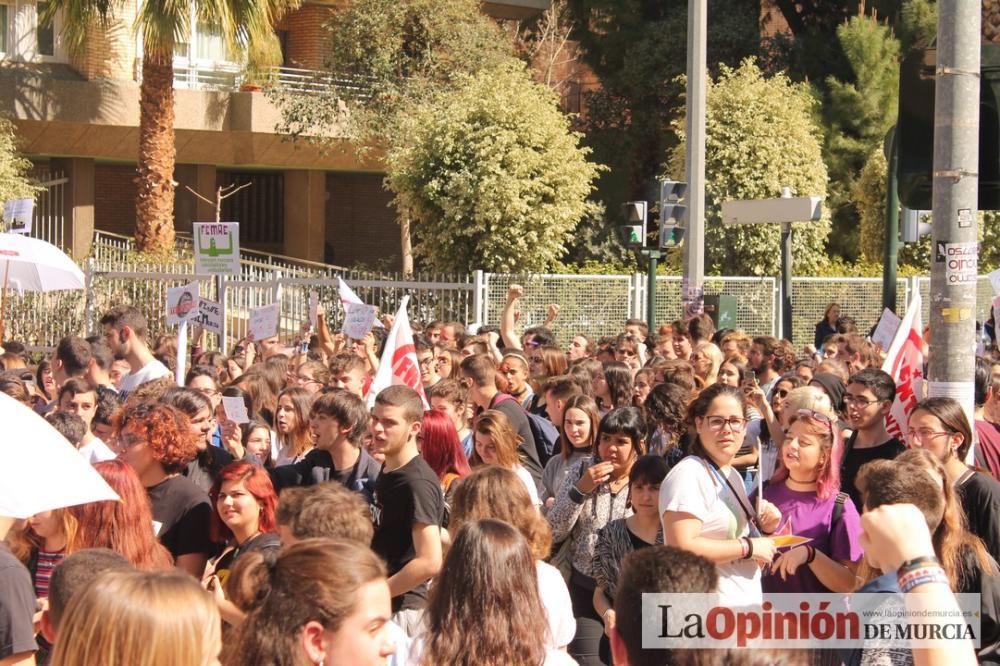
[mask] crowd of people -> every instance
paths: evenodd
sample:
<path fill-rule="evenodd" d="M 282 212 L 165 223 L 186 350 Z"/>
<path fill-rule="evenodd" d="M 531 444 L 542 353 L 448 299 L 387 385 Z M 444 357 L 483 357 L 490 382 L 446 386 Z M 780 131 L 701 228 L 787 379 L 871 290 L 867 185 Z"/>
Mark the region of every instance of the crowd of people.
<path fill-rule="evenodd" d="M 559 308 L 550 306 L 548 324 L 516 332 L 522 287 L 513 285 L 497 329 L 452 322 L 411 322 L 423 395 L 405 384 L 374 390 L 384 328 L 353 341 L 331 331 L 321 307 L 314 331 L 304 325 L 300 339 L 241 340 L 228 354 L 203 349 L 195 335 L 183 386 L 176 385 L 177 339 L 150 339 L 144 314 L 124 304 L 101 317 L 102 335 L 61 339 L 52 356 L 34 364 L 16 340 L 4 344 L 0 390 L 40 414 L 67 439 L 122 498 L 42 512 L 25 521 L 0 521 L 0 664 L 78 665 L 451 664 L 511 666 L 694 664 L 959 664 L 1000 661 L 1000 428 L 1000 356 L 977 359 L 975 421 L 951 398 L 926 398 L 910 412 L 904 442 L 890 436 L 885 422 L 896 391 L 879 349 L 831 304 L 817 328 L 816 345 L 798 351 L 786 340 L 716 329 L 707 314 L 649 330 L 644 322 L 629 319 L 617 336 L 595 340 L 578 333 L 561 346 L 549 327 Z M 960 591 L 981 594 L 982 641 L 955 643 L 945 650 L 867 646 L 851 651 L 653 649 L 642 645 L 642 594 L 716 593 L 727 607 L 759 604 L 770 593 L 853 593 L 859 591 L 920 595 L 950 609 Z M 249 419 L 237 423 L 222 398 L 241 400 Z M 781 546 L 777 533 L 807 537 L 801 545 Z"/>

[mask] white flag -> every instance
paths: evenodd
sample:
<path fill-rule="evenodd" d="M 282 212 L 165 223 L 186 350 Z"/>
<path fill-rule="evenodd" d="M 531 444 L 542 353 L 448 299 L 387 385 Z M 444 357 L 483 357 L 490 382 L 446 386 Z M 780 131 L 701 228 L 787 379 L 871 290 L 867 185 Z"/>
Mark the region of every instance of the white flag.
<path fill-rule="evenodd" d="M 424 392 L 411 329 L 409 324 L 406 307 L 410 296 L 404 296 L 401 302 L 391 329 L 388 335 L 377 373 L 369 389 L 367 401 L 370 410 L 373 406 L 377 395 L 380 391 L 393 385 L 407 385 L 420 395 L 426 409 L 428 405 Z"/>
<path fill-rule="evenodd" d="M 338 278 L 338 289 L 341 302 L 346 316 L 350 309 L 350 305 L 364 305 L 363 301 L 357 295 L 339 276 Z M 383 324 L 376 319 L 373 325 L 374 327 L 384 328 Z"/>
<path fill-rule="evenodd" d="M 924 386 L 923 369 L 924 364 L 921 309 L 922 305 L 919 292 L 915 292 L 889 349 L 882 369 L 892 377 L 896 385 L 895 398 L 886 420 L 886 430 L 894 437 L 903 440 L 909 413 L 924 396 Z"/>

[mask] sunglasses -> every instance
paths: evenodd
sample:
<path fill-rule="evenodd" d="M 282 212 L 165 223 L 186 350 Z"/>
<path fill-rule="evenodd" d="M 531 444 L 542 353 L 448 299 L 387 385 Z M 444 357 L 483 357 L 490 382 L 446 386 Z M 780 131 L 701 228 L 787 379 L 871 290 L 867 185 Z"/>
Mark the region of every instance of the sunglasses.
<path fill-rule="evenodd" d="M 821 424 L 829 430 L 832 436 L 833 432 L 833 420 L 828 416 L 822 413 L 806 408 L 800 408 L 796 413 L 797 416 L 811 419 Z"/>

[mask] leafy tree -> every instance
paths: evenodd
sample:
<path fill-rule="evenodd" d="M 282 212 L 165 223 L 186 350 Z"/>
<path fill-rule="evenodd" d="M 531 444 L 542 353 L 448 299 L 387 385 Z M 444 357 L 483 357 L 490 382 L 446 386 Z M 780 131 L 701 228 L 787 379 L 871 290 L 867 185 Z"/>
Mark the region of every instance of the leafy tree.
<path fill-rule="evenodd" d="M 854 197 L 860 218 L 860 256 L 863 261 L 877 263 L 883 261 L 885 228 L 887 162 L 882 147 L 873 149 L 854 187 Z"/>
<path fill-rule="evenodd" d="M 190 2 L 183 0 L 170 2 L 149 0 L 140 4 L 135 26 L 142 41 L 143 53 L 140 92 L 139 147 L 136 204 L 136 243 L 139 250 L 155 253 L 172 253 L 174 248 L 174 185 L 173 176 L 176 154 L 174 131 L 173 59 L 175 43 L 190 33 Z M 298 6 L 300 0 L 193 0 L 198 21 L 218 26 L 231 52 L 248 56 L 251 63 L 259 66 L 281 53 L 273 26 L 283 13 Z M 42 21 L 50 24 L 58 12 L 62 11 L 62 34 L 73 51 L 80 53 L 93 29 L 110 26 L 129 4 L 129 0 L 51 0 L 42 14 Z"/>
<path fill-rule="evenodd" d="M 466 271 L 481 268 L 493 271 L 542 271 L 559 260 L 575 226 L 591 209 L 586 200 L 599 167 L 586 161 L 588 150 L 579 146 L 580 135 L 569 131 L 567 118 L 559 111 L 555 93 L 533 81 L 521 62 L 512 60 L 493 69 L 459 78 L 453 88 L 439 91 L 411 109 L 399 128 L 410 138 L 391 147 L 386 157 L 388 186 L 396 193 L 397 207 L 410 211 L 417 241 L 414 252 L 433 270 Z"/>
<path fill-rule="evenodd" d="M 5 117 L 0 116 L 0 202 L 21 198 L 31 197 L 38 190 L 37 186 L 33 185 L 28 174 L 33 164 L 18 152 L 17 148 L 15 128 L 12 122 Z"/>
<path fill-rule="evenodd" d="M 819 128 L 814 120 L 816 100 L 805 85 L 792 83 L 784 74 L 766 78 L 754 61 L 746 60 L 736 70 L 725 67 L 708 91 L 706 121 L 706 218 L 705 255 L 706 271 L 712 274 L 735 275 L 776 275 L 780 268 L 780 224 L 722 225 L 720 205 L 725 200 L 773 198 L 779 196 L 786 185 L 800 196 L 826 196 L 827 171 L 822 159 Z M 831 228 L 825 207 L 822 221 L 793 225 L 793 254 L 796 272 L 808 275 L 830 260 L 823 245 Z M 684 157 L 683 140 L 669 159 L 670 175 L 682 174 Z"/>

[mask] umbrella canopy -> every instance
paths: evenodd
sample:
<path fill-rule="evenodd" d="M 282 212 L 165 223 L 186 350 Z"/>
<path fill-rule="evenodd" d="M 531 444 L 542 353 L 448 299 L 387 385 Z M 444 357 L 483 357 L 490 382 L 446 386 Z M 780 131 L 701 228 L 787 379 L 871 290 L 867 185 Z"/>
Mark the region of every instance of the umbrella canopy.
<path fill-rule="evenodd" d="M 39 512 L 103 500 L 119 500 L 118 495 L 65 438 L 33 410 L 0 392 L 0 421 L 5 432 L 0 441 L 0 517 L 27 518 Z"/>
<path fill-rule="evenodd" d="M 11 286 L 21 291 L 44 292 L 67 289 L 82 289 L 86 286 L 83 273 L 73 260 L 57 247 L 44 241 L 19 234 L 0 233 L 0 280 L 4 287 Z"/>

